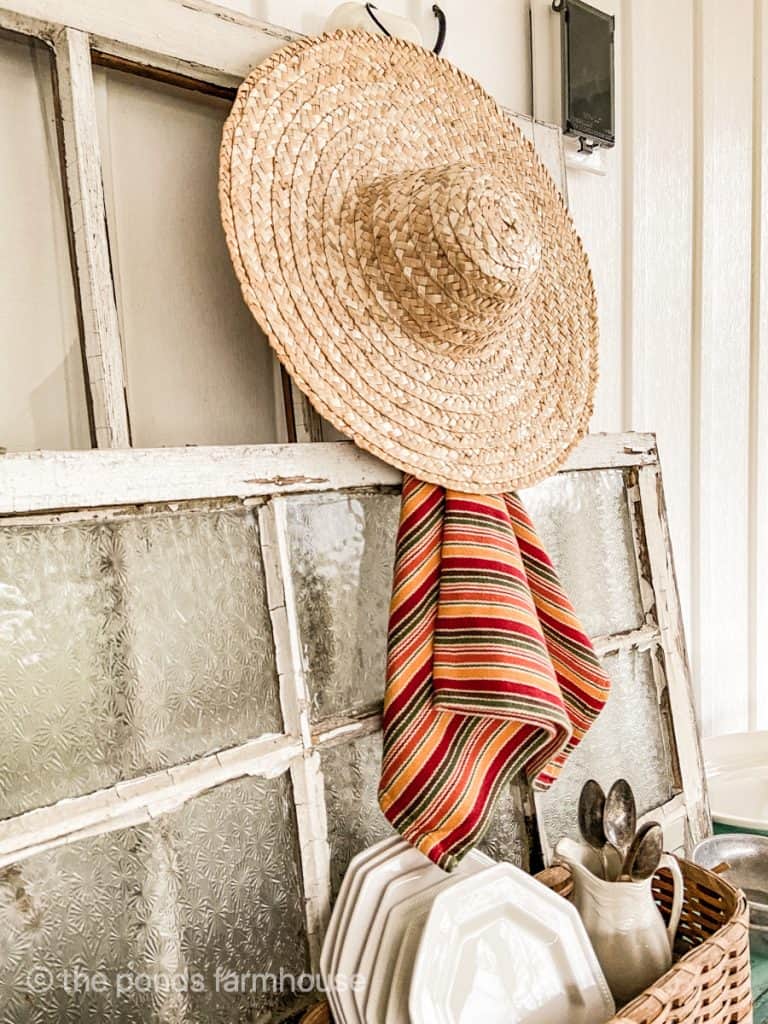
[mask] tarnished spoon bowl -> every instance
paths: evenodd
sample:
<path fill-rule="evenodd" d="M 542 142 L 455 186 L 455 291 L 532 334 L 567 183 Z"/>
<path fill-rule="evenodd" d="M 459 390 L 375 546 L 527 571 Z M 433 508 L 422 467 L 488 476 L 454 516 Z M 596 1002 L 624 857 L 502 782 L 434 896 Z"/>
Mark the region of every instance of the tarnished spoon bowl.
<path fill-rule="evenodd" d="M 662 856 L 664 839 L 662 826 L 656 822 L 647 822 L 638 829 L 629 847 L 622 871 L 633 882 L 644 881 L 652 876 L 658 868 Z"/>
<path fill-rule="evenodd" d="M 582 788 L 578 805 L 578 824 L 582 837 L 590 846 L 599 851 L 604 847 L 606 840 L 603 824 L 604 809 L 606 800 L 604 792 L 600 784 L 593 779 L 589 779 Z"/>
<path fill-rule="evenodd" d="M 603 819 L 604 830 L 607 839 L 619 852 L 624 862 L 628 851 L 636 832 L 637 822 L 635 799 L 629 783 L 624 779 L 619 779 L 613 784 L 606 798 Z"/>

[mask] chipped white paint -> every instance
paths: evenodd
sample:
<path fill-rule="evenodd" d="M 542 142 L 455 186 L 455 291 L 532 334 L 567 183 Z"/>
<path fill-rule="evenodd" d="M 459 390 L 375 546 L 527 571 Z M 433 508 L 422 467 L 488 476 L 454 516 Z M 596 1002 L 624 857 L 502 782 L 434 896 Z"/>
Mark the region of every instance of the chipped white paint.
<path fill-rule="evenodd" d="M 281 445 L 118 450 L 93 452 L 13 453 L 0 457 L 0 514 L 48 509 L 71 509 L 163 501 L 175 501 L 234 496 L 252 498 L 268 494 L 399 483 L 402 474 L 348 443 Z"/>
<path fill-rule="evenodd" d="M 130 4 L 116 3 L 112 0 L 17 0 L 4 0 L 0 13 L 0 27 L 50 40 L 59 26 L 71 27 L 90 36 L 95 50 L 149 67 L 185 74 L 199 80 L 229 86 L 237 86 L 251 69 L 288 41 L 300 37 L 298 33 L 226 10 L 204 0 L 131 0 Z"/>
<path fill-rule="evenodd" d="M 647 623 L 640 628 L 621 634 L 593 638 L 594 649 L 601 658 L 607 655 L 631 650 L 644 651 L 648 650 L 660 641 L 661 634 L 659 628 L 654 624 Z"/>
<path fill-rule="evenodd" d="M 116 785 L 82 797 L 64 799 L 49 807 L 32 810 L 0 824 L 0 868 L 24 860 L 38 852 L 87 837 L 130 827 L 176 809 L 187 801 L 223 783 L 250 776 L 273 777 L 287 770 L 292 760 L 303 756 L 302 746 L 297 739 L 278 735 L 266 735 L 236 747 L 203 757 L 193 762 Z"/>
<path fill-rule="evenodd" d="M 305 751 L 303 756 L 293 761 L 290 767 L 296 813 L 296 822 L 301 864 L 307 934 L 310 958 L 313 970 L 318 971 L 322 943 L 330 915 L 331 893 L 330 868 L 330 851 L 327 835 L 327 817 L 325 799 L 324 779 L 321 769 L 321 760 L 318 751 Z"/>
<path fill-rule="evenodd" d="M 663 826 L 664 840 L 664 849 L 669 852 L 684 857 L 690 853 L 690 840 L 688 832 L 689 822 L 688 810 L 685 797 L 680 794 L 662 806 L 641 816 L 638 820 L 638 826 L 650 821 L 657 821 Z"/>
<path fill-rule="evenodd" d="M 401 482 L 401 473 L 348 442 L 314 444 L 114 450 L 92 451 L 10 453 L 0 456 L 0 516 L 48 510 L 62 510 L 225 497 L 257 498 L 269 494 L 327 490 L 357 486 L 395 486 Z M 598 434 L 587 436 L 569 458 L 562 472 L 650 464 L 656 460 L 655 438 L 650 434 Z"/>
<path fill-rule="evenodd" d="M 324 785 L 319 754 L 313 748 L 311 729 L 311 697 L 307 683 L 297 617 L 297 603 L 292 581 L 285 500 L 278 497 L 259 510 L 259 519 L 262 557 L 264 562 L 268 602 L 272 623 L 282 711 L 285 731 L 299 738 L 303 746 L 302 756 L 293 760 L 290 767 L 295 803 L 297 831 L 302 872 L 306 925 L 312 969 L 318 969 L 322 940 L 330 914 L 330 851 L 327 839 L 327 819 Z"/>
<path fill-rule="evenodd" d="M 302 443 L 320 442 L 324 440 L 324 422 L 307 398 L 291 379 L 290 393 L 293 410 L 294 424 L 297 442 Z"/>
<path fill-rule="evenodd" d="M 660 473 L 656 465 L 638 470 L 640 504 L 650 578 L 655 604 L 654 614 L 660 630 L 676 751 L 680 769 L 682 787 L 686 802 L 691 842 L 696 843 L 711 833 L 711 824 L 698 725 L 695 712 L 691 679 L 669 537 L 669 532 Z"/>
<path fill-rule="evenodd" d="M 285 510 L 275 501 L 259 509 L 259 529 L 269 611 L 272 625 L 279 685 L 280 700 L 285 731 L 300 738 L 305 748 L 311 747 L 311 734 L 309 714 L 310 699 L 306 683 L 295 608 L 295 599 L 290 572 L 285 533 Z"/>
<path fill-rule="evenodd" d="M 314 734 L 314 742 L 320 746 L 332 746 L 353 741 L 380 731 L 382 727 L 381 714 L 377 711 L 354 719 L 324 719 L 318 726 Z"/>
<path fill-rule="evenodd" d="M 65 158 L 65 174 L 72 226 L 88 380 L 96 442 L 99 448 L 127 447 L 130 443 L 120 333 L 110 262 L 89 40 L 83 32 L 66 28 L 54 34 L 54 48 Z"/>

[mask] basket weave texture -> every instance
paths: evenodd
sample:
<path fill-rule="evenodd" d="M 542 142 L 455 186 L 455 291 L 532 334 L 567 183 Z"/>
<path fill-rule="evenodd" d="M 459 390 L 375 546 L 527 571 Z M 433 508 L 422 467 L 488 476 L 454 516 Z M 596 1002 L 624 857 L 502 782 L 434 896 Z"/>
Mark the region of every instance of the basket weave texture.
<path fill-rule="evenodd" d="M 684 906 L 677 934 L 674 964 L 666 974 L 618 1012 L 607 1024 L 734 1024 L 753 1021 L 749 948 L 748 909 L 744 895 L 714 873 L 682 859 L 680 864 L 685 884 Z M 568 869 L 557 867 L 541 872 L 537 878 L 567 898 L 572 888 Z M 672 881 L 667 871 L 661 871 L 654 880 L 653 893 L 663 914 L 668 917 L 672 901 Z M 324 1003 L 312 1008 L 304 1017 L 303 1024 L 333 1024 L 328 1008 Z"/>

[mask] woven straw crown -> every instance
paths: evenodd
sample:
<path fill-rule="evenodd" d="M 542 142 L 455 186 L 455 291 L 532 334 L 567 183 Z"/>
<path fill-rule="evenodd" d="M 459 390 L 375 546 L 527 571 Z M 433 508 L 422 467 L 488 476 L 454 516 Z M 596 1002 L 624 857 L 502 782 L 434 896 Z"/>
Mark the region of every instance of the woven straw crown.
<path fill-rule="evenodd" d="M 555 471 L 588 428 L 597 371 L 597 323 L 594 289 L 586 257 L 556 187 L 526 139 L 478 84 L 448 63 L 413 44 L 364 33 L 342 31 L 281 49 L 250 75 L 241 88 L 225 128 L 221 152 L 220 199 L 227 242 L 245 299 L 283 363 L 322 415 L 367 450 L 422 479 L 461 491 L 495 493 L 527 485 Z"/>

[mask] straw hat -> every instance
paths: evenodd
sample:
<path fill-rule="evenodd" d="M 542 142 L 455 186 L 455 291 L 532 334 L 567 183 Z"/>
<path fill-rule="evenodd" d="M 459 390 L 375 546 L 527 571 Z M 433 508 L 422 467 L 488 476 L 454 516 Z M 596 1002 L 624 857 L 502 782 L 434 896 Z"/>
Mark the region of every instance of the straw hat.
<path fill-rule="evenodd" d="M 220 170 L 220 199 L 227 242 L 246 301 L 284 365 L 321 414 L 363 448 L 423 480 L 467 492 L 494 493 L 528 485 L 555 471 L 587 430 L 596 380 L 598 334 L 594 288 L 586 256 L 558 191 L 530 144 L 480 85 L 446 61 L 409 42 L 358 32 L 341 31 L 281 48 L 242 84 L 224 131 Z"/>

